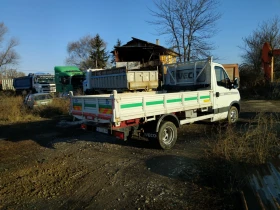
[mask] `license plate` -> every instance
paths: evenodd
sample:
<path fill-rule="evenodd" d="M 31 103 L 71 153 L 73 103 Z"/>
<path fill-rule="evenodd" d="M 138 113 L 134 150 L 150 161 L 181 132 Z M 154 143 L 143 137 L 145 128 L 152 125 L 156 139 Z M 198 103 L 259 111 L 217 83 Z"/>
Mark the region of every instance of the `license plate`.
<path fill-rule="evenodd" d="M 103 133 L 108 134 L 108 129 L 106 128 L 100 127 L 96 127 L 96 131 L 99 132 Z"/>

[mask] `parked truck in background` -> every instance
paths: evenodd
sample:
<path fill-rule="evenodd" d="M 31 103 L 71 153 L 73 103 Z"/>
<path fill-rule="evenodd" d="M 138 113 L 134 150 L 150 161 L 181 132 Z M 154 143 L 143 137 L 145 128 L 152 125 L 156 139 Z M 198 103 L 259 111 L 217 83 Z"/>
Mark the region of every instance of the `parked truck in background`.
<path fill-rule="evenodd" d="M 74 91 L 75 93 L 80 92 L 82 93 L 83 92 L 83 88 L 84 74 L 78 67 L 74 66 L 55 66 L 54 68 L 55 76 L 55 80 L 57 92 L 61 95 L 68 94 L 70 90 L 71 91 Z"/>
<path fill-rule="evenodd" d="M 0 90 L 6 91 L 9 90 L 15 90 L 13 86 L 13 79 L 1 79 L 0 82 Z"/>
<path fill-rule="evenodd" d="M 158 70 L 142 70 L 138 69 L 130 70 L 125 66 L 113 69 L 90 69 L 86 71 L 86 77 L 85 75 L 86 80 L 85 80 L 83 89 L 85 94 L 98 94 L 102 93 L 111 92 L 112 90 L 116 90 L 118 92 L 141 91 L 157 90 L 158 85 Z"/>
<path fill-rule="evenodd" d="M 17 94 L 22 94 L 26 95 L 26 94 L 31 92 L 34 93 L 55 93 L 56 91 L 56 87 L 54 79 L 54 75 L 49 74 L 45 73 L 31 73 L 27 76 L 15 78 L 14 77 L 13 84 L 14 88 Z"/>
<path fill-rule="evenodd" d="M 159 146 L 163 149 L 169 149 L 173 147 L 177 139 L 177 128 L 184 124 L 205 120 L 212 122 L 220 120 L 226 120 L 230 123 L 235 123 L 238 118 L 240 110 L 240 95 L 238 89 L 238 79 L 230 80 L 229 76 L 222 65 L 214 62 L 210 59 L 182 63 L 165 65 L 166 73 L 163 77 L 163 91 L 124 93 L 119 93 L 115 90 L 110 94 L 79 96 L 74 96 L 70 93 L 71 97 L 70 112 L 75 118 L 82 120 L 82 126 L 84 129 L 91 127 L 96 131 L 110 134 L 125 140 L 133 134 L 138 134 L 146 137 L 151 140 L 156 140 Z"/>

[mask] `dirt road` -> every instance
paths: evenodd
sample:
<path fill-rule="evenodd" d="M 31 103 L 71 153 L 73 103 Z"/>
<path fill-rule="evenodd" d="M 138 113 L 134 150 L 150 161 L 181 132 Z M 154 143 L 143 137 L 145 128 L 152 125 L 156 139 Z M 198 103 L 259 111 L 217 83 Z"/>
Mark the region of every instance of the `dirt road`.
<path fill-rule="evenodd" d="M 173 150 L 166 151 L 155 149 L 154 145 L 144 139 L 134 139 L 124 142 L 102 134 L 82 131 L 75 126 L 65 128 L 57 127 L 58 122 L 51 120 L 44 121 L 5 126 L 0 127 L 0 209 L 7 209 L 221 209 L 234 207 L 228 197 L 221 195 L 214 185 L 204 182 L 201 172 L 202 157 L 207 146 L 206 142 L 211 138 L 209 134 L 214 125 L 205 123 L 182 126 L 179 130 L 179 138 Z M 259 107 L 254 107 L 255 103 L 246 102 L 243 121 L 249 118 Z M 268 107 L 267 103 L 264 107 Z"/>

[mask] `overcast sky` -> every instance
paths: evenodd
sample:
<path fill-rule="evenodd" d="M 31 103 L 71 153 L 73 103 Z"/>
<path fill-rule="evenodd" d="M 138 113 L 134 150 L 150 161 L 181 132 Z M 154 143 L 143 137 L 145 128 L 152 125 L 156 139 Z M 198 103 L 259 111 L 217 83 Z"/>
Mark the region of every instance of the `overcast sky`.
<path fill-rule="evenodd" d="M 0 13 L 0 22 L 3 22 L 10 29 L 7 37 L 15 37 L 19 39 L 20 43 L 16 50 L 20 55 L 21 59 L 17 69 L 27 74 L 31 72 L 43 72 L 54 73 L 54 66 L 65 65 L 67 54 L 66 48 L 69 42 L 78 40 L 85 35 L 94 35 L 98 32 L 101 37 L 107 44 L 107 49 L 111 51 L 118 38 L 124 44 L 129 41 L 134 37 L 154 43 L 159 39 L 162 46 L 169 47 L 164 38 L 156 35 L 155 27 L 146 22 L 153 17 L 150 14 L 149 9 L 155 9 L 152 0 L 72 0 L 1 0 Z M 280 0 L 221 0 L 221 5 L 218 9 L 222 14 L 222 18 L 218 21 L 217 28 L 217 34 L 212 40 L 218 48 L 212 53 L 221 59 L 217 62 L 226 63 L 241 63 L 241 50 L 237 47 L 243 45 L 242 38 L 251 34 L 253 30 L 257 28 L 259 24 L 274 17 L 280 13 Z"/>

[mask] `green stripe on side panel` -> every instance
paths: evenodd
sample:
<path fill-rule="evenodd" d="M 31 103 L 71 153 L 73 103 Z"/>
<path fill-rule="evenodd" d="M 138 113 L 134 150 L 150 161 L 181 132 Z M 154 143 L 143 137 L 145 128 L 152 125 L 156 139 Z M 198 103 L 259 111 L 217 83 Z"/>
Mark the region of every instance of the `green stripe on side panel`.
<path fill-rule="evenodd" d="M 133 103 L 131 104 L 122 104 L 121 107 L 122 109 L 127 108 L 131 108 L 138 107 L 144 105 L 141 103 Z"/>
<path fill-rule="evenodd" d="M 112 109 L 112 106 L 111 105 L 107 105 L 99 104 L 99 108 L 105 108 Z"/>
<path fill-rule="evenodd" d="M 184 102 L 185 101 L 197 100 L 197 97 L 187 97 L 189 98 L 184 98 Z"/>
<path fill-rule="evenodd" d="M 96 108 L 96 104 L 85 104 L 85 108 L 86 107 Z"/>
<path fill-rule="evenodd" d="M 167 103 L 171 103 L 180 102 L 183 100 L 180 98 L 176 99 L 169 99 L 168 98 Z"/>
<path fill-rule="evenodd" d="M 155 105 L 164 104 L 164 101 L 162 100 L 158 100 L 160 101 L 154 101 L 146 102 L 146 104 L 147 106 L 151 105 Z"/>
<path fill-rule="evenodd" d="M 207 99 L 211 97 L 208 95 L 206 96 L 200 96 L 200 99 Z"/>
<path fill-rule="evenodd" d="M 132 108 L 136 107 L 143 106 L 143 103 L 132 103 L 130 104 L 122 104 L 121 107 L 122 109 L 127 108 Z M 164 100 L 160 100 L 156 101 L 152 101 L 146 102 L 146 104 L 147 106 L 154 105 L 164 104 Z M 168 98 L 167 103 L 169 103 L 181 102 L 183 100 L 180 98 L 176 98 L 178 99 L 169 99 Z M 197 100 L 197 97 L 187 97 L 189 98 L 184 98 L 184 101 L 188 101 Z M 200 99 L 208 99 L 210 98 L 209 94 L 208 96 L 200 96 Z"/>

